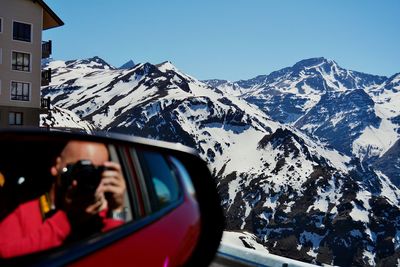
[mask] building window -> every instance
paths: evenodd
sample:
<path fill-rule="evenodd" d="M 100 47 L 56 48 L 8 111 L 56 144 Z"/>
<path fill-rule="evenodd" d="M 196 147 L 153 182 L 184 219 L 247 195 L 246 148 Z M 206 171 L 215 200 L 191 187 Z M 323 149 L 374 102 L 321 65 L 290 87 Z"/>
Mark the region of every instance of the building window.
<path fill-rule="evenodd" d="M 4 32 L 3 31 L 3 22 L 1 16 L 0 18 L 0 33 Z"/>
<path fill-rule="evenodd" d="M 23 113 L 21 112 L 9 112 L 9 125 L 22 125 L 23 123 Z"/>
<path fill-rule="evenodd" d="M 30 100 L 30 85 L 29 83 L 17 82 L 12 82 L 11 85 L 11 100 L 28 101 Z"/>
<path fill-rule="evenodd" d="M 30 54 L 19 52 L 12 52 L 12 70 L 27 71 L 29 72 L 30 70 L 30 60 L 31 62 Z"/>
<path fill-rule="evenodd" d="M 0 48 L 0 64 L 2 64 L 2 48 Z"/>
<path fill-rule="evenodd" d="M 13 40 L 25 41 L 26 42 L 31 42 L 31 25 L 29 24 L 18 22 L 13 21 Z"/>

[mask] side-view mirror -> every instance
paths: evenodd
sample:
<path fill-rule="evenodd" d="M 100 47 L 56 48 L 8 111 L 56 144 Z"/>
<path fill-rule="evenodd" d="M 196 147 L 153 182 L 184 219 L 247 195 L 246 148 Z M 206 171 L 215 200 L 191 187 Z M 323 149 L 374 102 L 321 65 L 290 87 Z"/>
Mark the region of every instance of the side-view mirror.
<path fill-rule="evenodd" d="M 0 265 L 47 266 L 61 265 L 92 266 L 97 264 L 119 266 L 127 265 L 138 266 L 208 266 L 214 257 L 219 245 L 224 226 L 223 215 L 215 184 L 206 163 L 198 157 L 193 149 L 181 145 L 146 139 L 117 135 L 99 136 L 60 132 L 38 131 L 10 131 L 0 131 Z"/>

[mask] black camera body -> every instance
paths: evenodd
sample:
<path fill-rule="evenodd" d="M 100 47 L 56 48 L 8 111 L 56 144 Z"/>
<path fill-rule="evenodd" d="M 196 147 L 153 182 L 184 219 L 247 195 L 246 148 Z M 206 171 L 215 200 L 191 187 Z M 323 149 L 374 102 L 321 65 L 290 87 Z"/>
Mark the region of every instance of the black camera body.
<path fill-rule="evenodd" d="M 64 187 L 68 188 L 72 184 L 73 180 L 77 180 L 77 193 L 88 195 L 93 195 L 100 183 L 103 171 L 105 170 L 105 166 L 99 166 L 93 165 L 90 160 L 80 160 L 73 164 L 68 164 L 63 170 L 61 177 Z"/>

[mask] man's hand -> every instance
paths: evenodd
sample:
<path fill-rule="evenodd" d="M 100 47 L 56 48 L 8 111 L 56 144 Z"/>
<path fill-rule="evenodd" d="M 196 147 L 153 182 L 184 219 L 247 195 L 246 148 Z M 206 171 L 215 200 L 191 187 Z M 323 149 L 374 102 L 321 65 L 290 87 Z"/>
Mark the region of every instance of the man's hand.
<path fill-rule="evenodd" d="M 102 175 L 102 179 L 98 188 L 97 192 L 103 192 L 105 197 L 107 201 L 109 211 L 123 211 L 124 195 L 126 188 L 125 181 L 122 174 L 121 167 L 118 163 L 112 162 L 105 162 L 104 165 L 106 168 Z"/>

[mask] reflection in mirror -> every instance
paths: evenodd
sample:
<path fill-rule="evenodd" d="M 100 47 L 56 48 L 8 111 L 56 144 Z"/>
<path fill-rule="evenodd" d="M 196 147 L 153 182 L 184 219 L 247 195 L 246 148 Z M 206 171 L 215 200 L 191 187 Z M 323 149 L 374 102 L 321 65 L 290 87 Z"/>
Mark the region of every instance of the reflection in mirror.
<path fill-rule="evenodd" d="M 151 206 L 152 211 L 156 211 L 170 204 L 178 201 L 181 194 L 176 175 L 172 170 L 171 165 L 166 157 L 158 153 L 154 152 L 138 150 L 137 152 L 141 167 L 147 183 L 147 188 L 149 195 Z"/>
<path fill-rule="evenodd" d="M 206 266 L 212 260 L 222 235 L 223 219 L 216 188 L 206 163 L 197 156 L 192 149 L 172 144 L 143 139 L 126 139 L 122 137 L 89 136 L 69 133 L 12 131 L 0 133 L 0 266 L 55 265 L 65 265 L 82 261 L 91 266 L 100 262 L 105 265 L 122 265 L 134 255 L 134 265 L 139 266 L 179 266 L 202 263 Z M 148 257 L 148 251 L 152 251 L 152 257 Z"/>
<path fill-rule="evenodd" d="M 101 143 L 74 140 L 54 142 L 25 142 L 20 140 L 13 142 L 1 142 L 2 151 L 0 158 L 0 258 L 8 258 L 33 253 L 78 241 L 98 233 L 106 232 L 123 224 L 132 217 L 126 190 L 126 184 L 119 159 L 116 157 L 112 146 Z"/>

